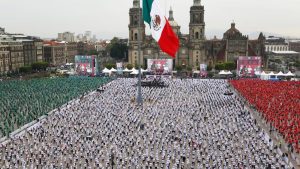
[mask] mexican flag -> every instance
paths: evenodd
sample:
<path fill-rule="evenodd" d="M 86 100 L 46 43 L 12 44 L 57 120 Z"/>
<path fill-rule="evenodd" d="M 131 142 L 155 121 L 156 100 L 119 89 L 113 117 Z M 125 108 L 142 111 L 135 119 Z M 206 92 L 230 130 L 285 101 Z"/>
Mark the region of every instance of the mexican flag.
<path fill-rule="evenodd" d="M 168 21 L 161 11 L 160 8 L 159 4 L 159 0 L 143 0 L 143 15 L 144 21 L 148 23 L 150 25 L 151 31 L 153 37 L 158 43 L 162 51 L 166 53 L 175 58 L 176 53 L 179 47 L 179 42 L 178 38 L 174 32 L 173 31 Z"/>

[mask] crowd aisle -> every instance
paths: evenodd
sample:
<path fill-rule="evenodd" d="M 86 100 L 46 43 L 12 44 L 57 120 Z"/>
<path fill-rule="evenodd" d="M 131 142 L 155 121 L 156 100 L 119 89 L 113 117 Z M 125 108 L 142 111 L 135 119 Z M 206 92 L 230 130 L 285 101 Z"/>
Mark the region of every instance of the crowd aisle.
<path fill-rule="evenodd" d="M 290 145 L 292 152 L 300 153 L 300 82 L 275 82 L 271 81 L 251 80 L 238 80 L 234 81 L 231 81 L 231 84 L 248 100 L 250 104 L 254 105 L 257 110 L 262 113 L 264 119 L 269 123 L 280 133 L 281 133 L 286 142 Z"/>
<path fill-rule="evenodd" d="M 286 162 L 286 158 L 277 154 L 277 150 L 269 141 L 265 132 L 257 126 L 255 120 L 244 106 L 242 100 L 235 95 L 225 97 L 224 92 L 229 88 L 226 80 L 179 80 L 165 81 L 170 86 L 166 88 L 143 88 L 144 108 L 136 106 L 135 100 L 136 88 L 132 85 L 136 84 L 136 79 L 118 79 L 111 82 L 104 87 L 104 92 L 93 92 L 58 109 L 43 122 L 21 136 L 15 138 L 10 142 L 0 147 L 0 167 L 5 168 L 85 168 L 89 169 L 93 168 L 138 169 L 160 168 L 165 169 L 175 169 L 226 168 L 230 169 L 237 168 L 281 168 L 292 168 Z"/>
<path fill-rule="evenodd" d="M 108 82 L 109 79 L 105 78 L 98 78 L 76 77 L 71 77 L 69 78 L 53 78 L 26 80 L 21 81 L 17 80 L 0 82 L 0 138 L 7 135 L 13 131 L 26 124 L 32 121 L 69 101 L 85 93 L 96 89 L 100 85 L 104 83 Z"/>

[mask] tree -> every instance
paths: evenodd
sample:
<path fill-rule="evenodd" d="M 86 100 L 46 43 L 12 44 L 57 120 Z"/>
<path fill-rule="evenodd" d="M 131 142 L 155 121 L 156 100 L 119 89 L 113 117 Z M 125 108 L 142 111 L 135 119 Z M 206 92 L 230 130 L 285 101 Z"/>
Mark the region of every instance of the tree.
<path fill-rule="evenodd" d="M 30 66 L 22 66 L 24 67 L 20 67 L 19 71 L 22 73 L 31 73 L 32 71 L 32 67 Z"/>
<path fill-rule="evenodd" d="M 104 66 L 108 69 L 116 68 L 116 64 L 109 63 Z"/>
<path fill-rule="evenodd" d="M 233 62 L 228 62 L 224 63 L 224 69 L 227 70 L 235 70 L 236 68 L 236 64 Z"/>
<path fill-rule="evenodd" d="M 110 54 L 111 57 L 117 60 L 126 59 L 125 57 L 128 56 L 128 48 L 127 44 L 123 43 L 117 38 L 113 38 L 111 41 L 111 43 L 107 46 L 107 50 Z"/>
<path fill-rule="evenodd" d="M 134 67 L 133 66 L 132 64 L 127 64 L 126 68 L 130 70 Z"/>
<path fill-rule="evenodd" d="M 194 69 L 190 66 L 188 66 L 187 69 L 187 71 L 192 71 Z"/>
<path fill-rule="evenodd" d="M 208 64 L 207 71 L 212 71 L 212 67 L 213 68 L 210 64 L 209 66 Z"/>
<path fill-rule="evenodd" d="M 219 71 L 222 70 L 224 70 L 225 67 L 223 63 L 218 63 L 215 65 L 215 69 Z"/>
<path fill-rule="evenodd" d="M 37 63 L 33 63 L 32 66 L 31 64 L 32 70 L 39 71 L 46 70 L 49 65 L 47 62 L 35 62 Z"/>
<path fill-rule="evenodd" d="M 87 51 L 87 54 L 90 55 L 98 55 L 100 53 L 96 50 L 95 49 Z"/>
<path fill-rule="evenodd" d="M 175 65 L 175 70 L 179 72 L 183 70 L 182 66 L 178 65 L 176 67 Z"/>

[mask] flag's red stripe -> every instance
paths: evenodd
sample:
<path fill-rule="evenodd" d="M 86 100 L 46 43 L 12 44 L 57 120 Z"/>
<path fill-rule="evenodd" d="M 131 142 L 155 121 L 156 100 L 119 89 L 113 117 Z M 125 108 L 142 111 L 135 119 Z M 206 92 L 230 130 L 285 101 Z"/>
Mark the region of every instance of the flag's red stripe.
<path fill-rule="evenodd" d="M 161 49 L 161 50 L 174 58 L 176 57 L 176 53 L 178 50 L 179 46 L 179 42 L 178 38 L 172 29 L 172 28 L 169 23 L 167 19 L 166 20 L 166 25 L 165 25 L 160 38 L 159 42 L 158 42 Z"/>

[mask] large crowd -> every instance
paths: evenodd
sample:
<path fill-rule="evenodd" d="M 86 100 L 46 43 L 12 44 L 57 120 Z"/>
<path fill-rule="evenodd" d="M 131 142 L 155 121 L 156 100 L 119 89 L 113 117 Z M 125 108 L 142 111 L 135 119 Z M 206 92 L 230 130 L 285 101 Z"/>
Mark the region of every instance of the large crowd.
<path fill-rule="evenodd" d="M 7 135 L 13 131 L 45 114 L 71 100 L 92 90 L 94 90 L 102 84 L 107 82 L 109 80 L 106 78 L 97 78 L 75 77 L 68 78 L 55 78 L 24 80 L 4 81 L 0 82 L 0 138 Z"/>
<path fill-rule="evenodd" d="M 294 168 L 289 164 L 285 154 L 279 155 L 279 150 L 265 131 L 258 126 L 255 119 L 244 105 L 244 101 L 237 95 L 227 95 L 223 94 L 230 88 L 226 80 L 182 80 L 178 79 L 164 81 L 169 86 L 165 88 L 154 88 L 146 87 L 142 88 L 144 106 L 137 106 L 135 101 L 136 95 L 136 79 L 117 79 L 102 87 L 100 92 L 94 91 L 80 98 L 71 101 L 59 108 L 55 109 L 53 113 L 27 131 L 12 138 L 10 142 L 0 146 L 0 165 L 4 168 L 45 168 L 49 169 L 60 168 L 106 168 L 123 169 L 134 168 L 141 169 L 168 168 L 172 169 L 181 168 L 197 169 L 202 168 L 265 168 L 269 169 Z"/>
<path fill-rule="evenodd" d="M 272 125 L 278 132 L 282 134 L 287 143 L 292 147 L 291 151 L 300 153 L 300 82 L 276 82 L 272 81 L 252 80 L 235 80 L 230 82 L 249 102 L 250 104 L 254 105 L 257 110 L 262 113 L 264 119 Z"/>

